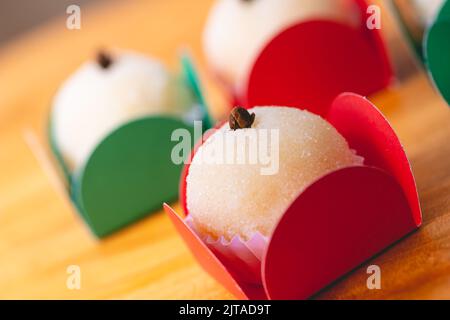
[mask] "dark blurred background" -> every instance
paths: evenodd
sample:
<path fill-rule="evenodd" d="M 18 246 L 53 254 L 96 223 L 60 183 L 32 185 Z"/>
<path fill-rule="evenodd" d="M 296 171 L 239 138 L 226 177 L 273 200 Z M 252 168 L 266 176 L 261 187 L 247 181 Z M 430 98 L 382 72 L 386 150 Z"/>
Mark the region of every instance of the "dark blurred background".
<path fill-rule="evenodd" d="M 20 34 L 29 30 L 52 17 L 66 15 L 66 8 L 70 5 L 85 5 L 99 2 L 104 0 L 0 0 L 0 45 Z"/>

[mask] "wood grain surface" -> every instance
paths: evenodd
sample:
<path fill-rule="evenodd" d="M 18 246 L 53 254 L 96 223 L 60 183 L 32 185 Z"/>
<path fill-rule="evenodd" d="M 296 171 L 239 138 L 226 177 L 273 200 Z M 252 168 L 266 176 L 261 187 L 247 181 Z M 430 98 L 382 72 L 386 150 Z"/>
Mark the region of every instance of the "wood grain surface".
<path fill-rule="evenodd" d="M 212 0 L 113 1 L 96 7 L 82 7 L 82 29 L 71 31 L 65 28 L 65 18 L 56 19 L 0 49 L 0 298 L 117 299 L 234 299 L 199 267 L 162 212 L 153 215 L 100 242 L 94 239 L 55 186 L 54 182 L 40 159 L 40 146 L 52 97 L 61 82 L 100 47 L 130 48 L 158 57 L 173 69 L 177 68 L 177 53 L 184 46 L 189 48 L 198 61 L 214 116 L 220 117 L 224 109 L 224 99 L 206 73 L 201 51 L 201 32 Z M 318 294 L 315 299 L 450 299 L 450 110 L 433 89 L 424 74 L 420 72 L 371 98 L 388 117 L 403 143 L 410 158 L 418 186 L 425 222 L 420 229 Z M 382 273 L 382 290 L 367 290 L 367 265 L 380 265 Z M 81 267 L 81 290 L 70 290 L 66 287 L 67 269 L 71 264 Z"/>

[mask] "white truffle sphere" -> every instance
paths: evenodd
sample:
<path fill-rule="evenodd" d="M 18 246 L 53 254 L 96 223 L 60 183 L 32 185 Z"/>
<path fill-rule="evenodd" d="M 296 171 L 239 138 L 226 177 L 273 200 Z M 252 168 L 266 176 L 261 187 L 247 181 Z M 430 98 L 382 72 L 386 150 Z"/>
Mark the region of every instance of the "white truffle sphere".
<path fill-rule="evenodd" d="M 286 28 L 303 21 L 314 19 L 324 19 L 342 22 L 352 26 L 358 26 L 360 22 L 360 12 L 354 0 L 226 0 L 218 0 L 212 9 L 206 24 L 203 40 L 205 55 L 212 69 L 230 86 L 237 88 L 242 86 L 252 66 L 258 55 L 271 39 Z"/>
<path fill-rule="evenodd" d="M 85 162 L 93 150 L 108 134 L 121 125 L 136 118 L 157 114 L 180 115 L 193 105 L 193 96 L 185 83 L 181 79 L 169 73 L 161 63 L 151 58 L 139 54 L 128 52 L 118 52 L 110 56 L 99 56 L 105 61 L 91 61 L 84 64 L 67 80 L 63 84 L 54 98 L 51 120 L 53 137 L 67 167 L 72 171 L 81 167 Z"/>
<path fill-rule="evenodd" d="M 327 173 L 343 167 L 362 164 L 362 159 L 350 148 L 344 137 L 340 135 L 334 127 L 325 120 L 314 114 L 294 108 L 282 107 L 257 107 L 248 111 L 255 113 L 255 119 L 251 128 L 232 131 L 229 124 L 225 124 L 200 147 L 193 158 L 187 177 L 186 196 L 187 208 L 196 228 L 202 235 L 217 238 L 222 236 L 229 240 L 236 235 L 248 241 L 256 232 L 269 237 L 278 220 L 302 191 L 310 184 Z M 221 161 L 214 162 L 204 160 L 204 154 L 212 154 L 223 146 L 225 158 L 231 153 L 233 148 L 227 147 L 247 134 L 252 130 L 259 134 L 264 129 L 264 134 L 274 129 L 279 131 L 278 171 L 270 175 L 263 175 L 261 169 L 267 167 L 267 163 L 257 162 L 252 164 L 248 161 L 244 164 Z M 247 160 L 251 149 L 247 138 L 244 148 Z M 268 138 L 269 144 L 277 143 L 277 139 Z M 239 149 L 243 145 L 238 145 L 234 148 Z"/>

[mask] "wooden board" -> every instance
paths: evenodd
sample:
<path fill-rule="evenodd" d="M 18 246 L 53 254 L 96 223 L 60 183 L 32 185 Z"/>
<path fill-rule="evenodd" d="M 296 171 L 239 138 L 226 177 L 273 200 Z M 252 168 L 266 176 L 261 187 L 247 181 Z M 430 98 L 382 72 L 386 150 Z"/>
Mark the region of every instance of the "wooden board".
<path fill-rule="evenodd" d="M 222 115 L 224 102 L 217 89 L 206 75 L 201 50 L 201 32 L 211 1 L 155 0 L 112 2 L 95 7 L 82 7 L 82 29 L 75 31 L 66 30 L 64 17 L 57 19 L 0 49 L 0 289 L 0 298 L 124 299 L 233 299 L 230 295 L 198 266 L 162 211 L 100 242 L 94 239 L 56 188 L 45 167 L 39 159 L 40 145 L 51 100 L 60 83 L 83 61 L 91 56 L 97 48 L 110 46 L 135 49 L 162 59 L 172 68 L 177 68 L 177 52 L 185 44 L 200 62 L 200 68 L 207 84 L 208 99 L 216 116 Z M 433 90 L 423 73 L 417 75 L 372 98 L 393 124 L 408 152 L 417 181 L 424 215 L 424 224 L 422 228 L 319 294 L 316 298 L 330 299 L 413 298 L 450 298 L 450 110 Z M 380 265 L 382 273 L 382 290 L 368 290 L 366 267 L 371 264 Z M 79 265 L 81 269 L 81 290 L 69 290 L 66 285 L 67 269 L 71 265 Z"/>

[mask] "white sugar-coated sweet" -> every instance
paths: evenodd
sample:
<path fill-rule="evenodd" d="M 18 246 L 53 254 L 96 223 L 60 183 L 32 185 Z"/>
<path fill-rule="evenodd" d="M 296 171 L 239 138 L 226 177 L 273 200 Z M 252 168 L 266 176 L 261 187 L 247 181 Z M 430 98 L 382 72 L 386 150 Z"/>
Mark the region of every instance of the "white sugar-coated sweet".
<path fill-rule="evenodd" d="M 63 84 L 54 99 L 52 114 L 52 120 L 53 136 L 65 162 L 70 170 L 75 170 L 82 166 L 97 144 L 113 130 L 119 126 L 133 119 L 149 115 L 160 114 L 178 115 L 183 113 L 193 104 L 193 98 L 190 91 L 181 79 L 169 73 L 159 61 L 136 53 L 122 51 L 111 54 L 111 63 L 107 68 L 103 68 L 97 61 L 89 61 L 84 64 L 67 80 Z"/>
<path fill-rule="evenodd" d="M 342 167 L 362 164 L 363 160 L 351 149 L 343 136 L 339 134 L 335 128 L 325 120 L 314 114 L 294 108 L 278 107 L 257 107 L 249 111 L 255 113 L 255 121 L 250 129 L 231 130 L 229 124 L 225 124 L 216 132 L 199 148 L 192 161 L 187 178 L 187 207 L 197 229 L 203 234 L 216 238 L 222 236 L 229 240 L 236 235 L 248 240 L 256 231 L 268 237 L 280 217 L 301 192 L 312 182 L 329 172 Z M 263 162 L 259 156 L 256 163 L 250 163 L 251 144 L 256 140 L 240 139 L 253 133 L 265 135 L 270 146 L 266 149 L 262 143 L 263 139 L 258 138 L 257 151 L 265 150 L 276 150 L 272 144 L 279 142 L 278 171 L 271 175 L 262 174 L 262 168 L 266 168 L 268 162 Z M 222 159 L 238 159 L 238 150 L 242 145 L 247 161 L 239 163 Z M 279 138 L 271 138 L 270 132 L 278 132 Z M 217 150 L 223 150 L 223 155 L 218 156 Z M 211 155 L 216 155 L 216 161 L 212 161 Z M 271 157 L 275 158 L 273 151 Z"/>
<path fill-rule="evenodd" d="M 299 22 L 315 19 L 324 19 L 341 22 L 355 27 L 360 24 L 360 17 L 359 10 L 354 0 L 227 0 L 218 0 L 211 11 L 206 25 L 203 39 L 205 54 L 209 63 L 216 73 L 228 84 L 238 88 L 243 84 L 257 55 L 272 38 L 284 29 Z"/>

